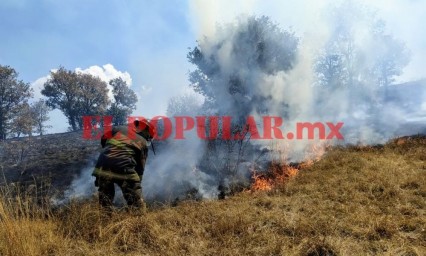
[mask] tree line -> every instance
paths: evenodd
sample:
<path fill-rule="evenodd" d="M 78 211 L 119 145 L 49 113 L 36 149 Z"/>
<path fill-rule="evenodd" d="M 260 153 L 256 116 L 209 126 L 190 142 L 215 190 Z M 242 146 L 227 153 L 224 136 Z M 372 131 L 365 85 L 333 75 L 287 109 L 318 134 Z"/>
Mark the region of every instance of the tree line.
<path fill-rule="evenodd" d="M 294 32 L 282 29 L 267 16 L 260 17 L 250 16 L 243 22 L 226 24 L 221 27 L 217 35 L 205 38 L 188 51 L 187 59 L 196 68 L 188 74 L 190 85 L 196 92 L 204 97 L 203 111 L 216 114 L 223 113 L 238 117 L 244 122 L 245 116 L 254 111 L 260 114 L 267 113 L 274 109 L 287 118 L 291 107 L 287 97 L 280 100 L 277 104 L 275 95 L 289 93 L 283 90 L 272 93 L 272 89 L 264 88 L 264 81 L 279 74 L 287 74 L 294 69 L 300 57 L 302 38 L 297 37 Z M 380 115 L 376 108 L 382 104 L 388 87 L 393 84 L 409 61 L 409 52 L 404 43 L 396 39 L 386 28 L 385 23 L 370 10 L 366 10 L 351 2 L 337 5 L 328 12 L 330 37 L 312 59 L 313 82 L 312 89 L 315 93 L 316 106 L 328 105 L 331 95 L 345 95 L 344 99 L 348 101 L 349 108 L 348 113 L 352 113 L 362 105 L 367 106 L 371 115 L 375 113 Z M 124 124 L 128 115 L 136 108 L 137 96 L 120 77 L 109 81 L 112 88 L 112 100 L 108 95 L 107 83 L 94 76 L 73 71 L 60 67 L 57 71 L 51 72 L 49 80 L 45 83 L 42 93 L 47 99 L 38 103 L 37 107 L 27 103 L 32 94 L 29 84 L 19 80 L 17 72 L 9 66 L 0 66 L 0 138 L 14 135 L 29 134 L 34 126 L 41 135 L 48 116 L 45 112 L 51 109 L 60 109 L 68 120 L 71 131 L 82 129 L 82 115 L 113 115 L 115 125 Z M 192 98 L 169 101 L 168 114 L 174 114 L 184 111 L 194 112 L 195 108 Z M 38 125 L 31 121 L 24 116 L 38 116 Z M 338 112 L 345 106 L 334 105 Z M 321 109 L 315 108 L 316 114 L 322 115 Z M 29 114 L 42 110 L 42 114 Z M 325 109 L 326 114 L 330 109 Z"/>
<path fill-rule="evenodd" d="M 36 134 L 43 135 L 49 127 L 46 123 L 49 119 L 49 112 L 54 109 L 60 109 L 67 119 L 69 124 L 69 130 L 75 131 L 83 128 L 82 116 L 87 115 L 109 115 L 113 116 L 113 124 L 118 125 L 125 124 L 127 116 L 130 115 L 136 108 L 137 98 L 136 94 L 121 77 L 109 80 L 109 84 L 112 88 L 112 99 L 108 95 L 109 91 L 107 83 L 95 76 L 65 69 L 61 66 L 58 70 L 50 72 L 50 77 L 44 84 L 41 92 L 45 99 L 40 99 L 33 102 L 29 103 L 33 97 L 33 90 L 29 83 L 24 82 L 18 78 L 18 73 L 13 67 L 0 65 L 0 139 L 4 139 L 12 137 L 29 136 Z"/>

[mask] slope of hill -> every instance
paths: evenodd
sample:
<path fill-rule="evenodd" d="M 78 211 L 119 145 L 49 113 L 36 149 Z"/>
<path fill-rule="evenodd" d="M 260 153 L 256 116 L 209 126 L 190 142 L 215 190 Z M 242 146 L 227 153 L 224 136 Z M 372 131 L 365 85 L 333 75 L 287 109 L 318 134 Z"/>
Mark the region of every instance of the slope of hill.
<path fill-rule="evenodd" d="M 40 136 L 17 138 L 0 141 L 0 167 L 2 172 L 3 178 L 0 183 L 19 183 L 26 187 L 36 184 L 45 187 L 43 191 L 37 191 L 43 194 L 47 194 L 45 190 L 50 189 L 49 193 L 56 192 L 53 190 L 62 189 L 68 186 L 75 176 L 79 175 L 82 168 L 88 165 L 92 165 L 96 158 L 101 147 L 98 140 L 83 140 L 82 131 L 63 133 Z"/>
<path fill-rule="evenodd" d="M 384 145 L 363 147 L 357 146 L 333 148 L 319 161 L 301 172 L 286 184 L 269 192 L 244 192 L 224 200 L 196 202 L 183 202 L 175 207 L 166 206 L 150 210 L 143 217 L 119 211 L 107 214 L 97 209 L 95 201 L 76 203 L 56 211 L 36 207 L 27 201 L 7 201 L 3 195 L 0 206 L 0 255 L 242 255 L 426 255 L 426 136 L 398 138 Z"/>

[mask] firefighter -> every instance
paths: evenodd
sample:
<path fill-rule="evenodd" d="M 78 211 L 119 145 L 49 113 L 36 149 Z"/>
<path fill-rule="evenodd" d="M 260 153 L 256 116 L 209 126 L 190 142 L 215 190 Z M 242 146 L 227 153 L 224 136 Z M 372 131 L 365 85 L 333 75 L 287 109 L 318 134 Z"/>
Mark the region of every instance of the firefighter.
<path fill-rule="evenodd" d="M 117 184 L 121 190 L 129 208 L 138 209 L 145 212 L 146 206 L 142 197 L 142 189 L 141 184 L 148 152 L 148 147 L 153 137 L 154 130 L 147 120 L 135 120 L 132 125 L 124 126 L 116 126 L 112 127 L 112 131 L 106 132 L 102 137 L 101 141 L 102 149 L 92 175 L 96 177 L 95 186 L 98 187 L 100 205 L 107 208 L 111 208 L 115 193 L 114 184 Z"/>

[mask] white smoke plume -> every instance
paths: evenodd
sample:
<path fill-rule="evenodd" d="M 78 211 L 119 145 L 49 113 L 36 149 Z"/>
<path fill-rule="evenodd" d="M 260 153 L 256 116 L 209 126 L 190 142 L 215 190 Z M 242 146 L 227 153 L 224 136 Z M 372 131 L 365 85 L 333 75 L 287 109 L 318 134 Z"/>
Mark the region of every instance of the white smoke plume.
<path fill-rule="evenodd" d="M 73 200 L 87 199 L 94 195 L 96 191 L 96 187 L 94 185 L 95 177 L 91 176 L 95 163 L 96 163 L 97 155 L 92 155 L 91 158 L 90 164 L 81 170 L 80 174 L 75 178 L 73 180 L 68 188 L 64 191 L 63 195 L 60 195 L 51 199 L 52 203 L 57 206 L 63 205 L 68 203 Z"/>
<path fill-rule="evenodd" d="M 200 81 L 205 82 L 210 91 L 205 96 L 205 104 L 199 108 L 193 107 L 172 113 L 178 115 L 217 114 L 238 117 L 253 115 L 259 119 L 264 115 L 283 117 L 285 132 L 294 131 L 297 122 L 343 122 L 343 141 L 333 141 L 329 143 L 359 143 L 368 144 L 381 143 L 395 136 L 425 131 L 425 125 L 420 125 L 415 129 L 405 129 L 411 125 L 408 115 L 413 120 L 426 120 L 425 97 L 415 93 L 407 100 L 415 102 L 408 107 L 402 104 L 408 99 L 398 99 L 399 90 L 395 84 L 408 61 L 408 53 L 401 42 L 393 36 L 372 9 L 353 1 L 341 2 L 331 6 L 327 0 L 317 4 L 325 9 L 306 19 L 316 23 L 300 25 L 305 31 L 296 33 L 285 24 L 272 22 L 272 27 L 278 27 L 276 31 L 266 30 L 257 34 L 250 30 L 255 24 L 252 16 L 220 10 L 230 2 L 224 3 L 220 1 L 204 5 L 199 1 L 191 1 L 190 9 L 197 10 L 196 20 L 199 38 L 197 47 L 205 59 L 196 63 L 204 74 L 190 78 L 193 85 Z M 150 154 L 143 181 L 144 195 L 150 200 L 173 201 L 180 198 L 214 198 L 221 192 L 219 187 L 228 186 L 236 179 L 242 182 L 248 182 L 251 171 L 262 165 L 261 159 L 265 160 L 264 151 L 268 152 L 277 147 L 284 151 L 286 161 L 300 161 L 310 157 L 309 149 L 319 141 L 308 140 L 254 141 L 239 145 L 222 144 L 213 146 L 229 150 L 206 151 L 207 143 L 198 139 L 193 130 L 185 140 L 165 143 L 158 147 L 156 155 Z M 256 1 L 240 3 L 249 14 Z M 385 69 L 393 70 L 389 76 L 382 76 Z M 324 69 L 334 73 L 328 78 Z M 416 90 L 426 86 L 423 81 Z M 214 103 L 209 102 L 211 95 L 215 98 Z M 259 49 L 265 50 L 261 54 L 257 53 Z M 322 59 L 323 66 L 317 67 Z M 205 73 L 210 76 L 203 80 Z M 310 9 L 309 14 L 316 13 Z"/>
<path fill-rule="evenodd" d="M 309 30 L 301 36 L 294 56 L 288 55 L 289 63 L 287 68 L 274 63 L 279 56 L 273 54 L 263 63 L 255 63 L 257 55 L 251 41 L 256 36 L 248 32 L 253 24 L 250 23 L 251 16 L 243 15 L 224 25 L 212 27 L 211 21 L 206 23 L 203 17 L 210 21 L 217 11 L 217 3 L 199 13 L 201 30 L 198 47 L 204 58 L 198 65 L 209 78 L 204 80 L 196 74 L 195 84 L 201 80 L 206 83 L 210 91 L 205 95 L 207 102 L 212 94 L 216 98 L 212 113 L 235 116 L 233 117 L 252 115 L 259 118 L 263 115 L 279 116 L 285 118 L 285 128 L 294 131 L 297 122 L 343 122 L 344 126 L 341 131 L 345 139 L 341 141 L 331 141 L 327 143 L 358 143 L 369 144 L 382 143 L 395 136 L 408 134 L 414 132 L 402 129 L 407 123 L 406 117 L 409 110 L 400 106 L 398 101 L 388 101 L 388 94 L 394 89 L 392 84 L 408 61 L 409 54 L 401 43 L 385 30 L 384 23 L 378 18 L 373 10 L 361 4 L 350 1 L 335 5 L 327 5 L 318 24 L 323 27 L 318 31 Z M 160 194 L 171 188 L 166 194 L 177 196 L 183 191 L 173 190 L 173 183 L 189 183 L 205 197 L 216 195 L 218 186 L 225 184 L 230 175 L 215 172 L 203 167 L 205 145 L 190 141 L 183 149 L 187 157 L 182 157 L 181 152 L 168 148 L 165 153 L 155 156 L 148 168 L 146 187 L 147 192 Z M 274 143 L 285 152 L 287 161 L 300 161 L 314 156 L 309 152 L 313 145 L 323 143 L 315 140 L 304 140 L 264 141 L 260 140 L 250 142 L 260 148 L 272 149 Z M 319 59 L 325 53 L 326 59 L 339 55 L 343 77 L 333 86 L 329 80 L 327 85 L 321 84 L 321 74 L 317 67 Z M 291 53 L 292 38 L 290 33 L 281 44 L 273 44 L 278 40 L 273 32 L 264 31 L 265 49 L 279 55 L 280 48 Z M 254 162 L 255 154 L 247 154 L 241 163 Z M 247 164 L 240 176 L 247 177 L 252 169 Z M 391 73 L 381 76 L 381 66 L 391 69 Z M 426 114 L 419 105 L 414 115 L 422 116 Z M 191 163 L 181 170 L 177 167 L 188 161 Z M 343 52 L 345 46 L 354 48 Z M 197 172 L 204 174 L 201 178 L 196 176 Z M 229 93 L 233 87 L 237 92 Z M 201 3 L 196 1 L 193 6 L 197 6 Z M 161 170 L 159 175 L 155 174 L 157 170 Z M 264 100 L 257 101 L 256 97 Z"/>

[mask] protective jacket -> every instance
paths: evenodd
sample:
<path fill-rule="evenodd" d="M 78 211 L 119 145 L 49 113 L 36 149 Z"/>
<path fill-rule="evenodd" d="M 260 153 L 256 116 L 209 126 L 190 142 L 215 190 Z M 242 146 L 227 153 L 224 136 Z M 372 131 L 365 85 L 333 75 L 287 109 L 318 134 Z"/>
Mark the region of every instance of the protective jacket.
<path fill-rule="evenodd" d="M 93 173 L 92 175 L 98 178 L 114 180 L 141 181 L 148 153 L 148 144 L 146 139 L 137 133 L 134 129 L 127 126 L 118 126 L 112 128 L 112 134 L 105 134 L 102 136 L 101 143 L 103 149 L 99 157 Z"/>

